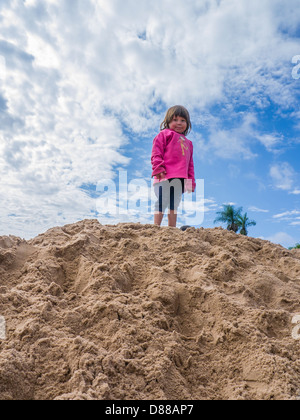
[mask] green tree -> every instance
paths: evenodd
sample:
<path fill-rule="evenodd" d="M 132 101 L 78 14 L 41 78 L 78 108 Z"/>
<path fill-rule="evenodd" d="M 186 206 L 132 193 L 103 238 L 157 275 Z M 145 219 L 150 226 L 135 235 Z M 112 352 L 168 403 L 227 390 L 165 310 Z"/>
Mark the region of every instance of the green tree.
<path fill-rule="evenodd" d="M 237 233 L 239 229 L 239 217 L 241 217 L 242 207 L 237 209 L 235 209 L 235 207 L 231 205 L 223 205 L 223 211 L 219 212 L 217 212 L 217 217 L 214 222 L 215 223 L 221 222 L 222 223 L 226 223 L 227 225 L 227 230 L 236 232 Z"/>
<path fill-rule="evenodd" d="M 289 250 L 296 249 L 300 249 L 300 245 L 298 242 L 294 247 L 290 247 Z"/>
<path fill-rule="evenodd" d="M 252 226 L 256 226 L 256 222 L 254 220 L 250 220 L 248 217 L 247 213 L 243 214 L 245 215 L 238 214 L 237 219 L 237 223 L 240 229 L 240 234 L 245 235 L 243 236 L 248 236 L 248 227 Z"/>

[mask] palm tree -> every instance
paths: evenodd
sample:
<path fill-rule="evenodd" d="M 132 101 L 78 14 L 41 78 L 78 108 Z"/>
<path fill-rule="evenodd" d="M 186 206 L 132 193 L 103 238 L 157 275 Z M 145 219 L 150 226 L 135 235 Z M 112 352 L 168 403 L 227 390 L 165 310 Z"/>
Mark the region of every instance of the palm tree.
<path fill-rule="evenodd" d="M 240 229 L 241 229 L 240 232 L 241 235 L 248 236 L 248 232 L 247 228 L 251 226 L 256 226 L 256 222 L 254 220 L 250 220 L 248 217 L 247 213 L 246 213 L 243 215 L 239 214 L 237 217 L 237 223 Z"/>
<path fill-rule="evenodd" d="M 214 223 L 222 222 L 227 224 L 227 230 L 236 232 L 239 230 L 239 226 L 238 221 L 242 211 L 242 207 L 237 209 L 235 209 L 235 207 L 231 205 L 223 205 L 223 211 L 219 212 L 217 212 L 218 217 L 215 219 Z"/>

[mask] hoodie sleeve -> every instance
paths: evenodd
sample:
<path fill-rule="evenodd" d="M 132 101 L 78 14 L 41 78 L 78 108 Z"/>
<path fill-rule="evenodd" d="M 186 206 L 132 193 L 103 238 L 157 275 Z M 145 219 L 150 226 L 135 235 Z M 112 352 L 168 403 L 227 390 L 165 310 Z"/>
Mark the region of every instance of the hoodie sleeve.
<path fill-rule="evenodd" d="M 153 144 L 153 146 L 151 159 L 152 167 L 152 177 L 153 177 L 158 174 L 164 172 L 166 172 L 164 160 L 164 157 L 166 145 L 166 140 L 164 135 L 162 132 L 154 139 Z"/>
<path fill-rule="evenodd" d="M 188 173 L 188 178 L 192 180 L 192 191 L 194 192 L 196 188 L 195 175 L 194 167 L 193 154 L 193 144 L 192 146 L 192 151 L 190 160 L 189 164 Z"/>

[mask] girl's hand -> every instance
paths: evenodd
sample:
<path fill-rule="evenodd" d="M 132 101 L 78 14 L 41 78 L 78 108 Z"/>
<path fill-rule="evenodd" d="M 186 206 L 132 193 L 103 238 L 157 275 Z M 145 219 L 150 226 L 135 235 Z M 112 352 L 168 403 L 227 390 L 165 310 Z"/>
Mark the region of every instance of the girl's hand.
<path fill-rule="evenodd" d="M 185 192 L 187 192 L 189 194 L 193 192 L 193 188 L 192 181 L 191 179 L 186 179 L 185 182 Z"/>
<path fill-rule="evenodd" d="M 161 181 L 161 180 L 165 178 L 165 174 L 167 173 L 163 172 L 161 173 L 160 173 L 156 175 L 157 179 Z"/>

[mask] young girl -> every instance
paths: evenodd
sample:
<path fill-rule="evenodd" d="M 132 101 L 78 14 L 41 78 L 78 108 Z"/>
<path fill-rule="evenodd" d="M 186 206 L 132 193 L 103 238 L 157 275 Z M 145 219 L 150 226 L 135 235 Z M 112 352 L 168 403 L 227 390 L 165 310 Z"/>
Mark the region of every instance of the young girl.
<path fill-rule="evenodd" d="M 189 112 L 182 106 L 174 106 L 168 110 L 165 119 L 161 125 L 161 132 L 154 140 L 151 160 L 153 172 L 151 177 L 155 177 L 154 186 L 157 201 L 155 205 L 154 222 L 157 225 L 161 225 L 166 208 L 169 208 L 168 217 L 168 224 L 172 227 L 176 227 L 177 221 L 177 211 L 182 199 L 182 194 L 187 191 L 194 192 L 196 187 L 194 170 L 193 155 L 193 143 L 185 137 L 190 131 L 192 127 Z"/>

